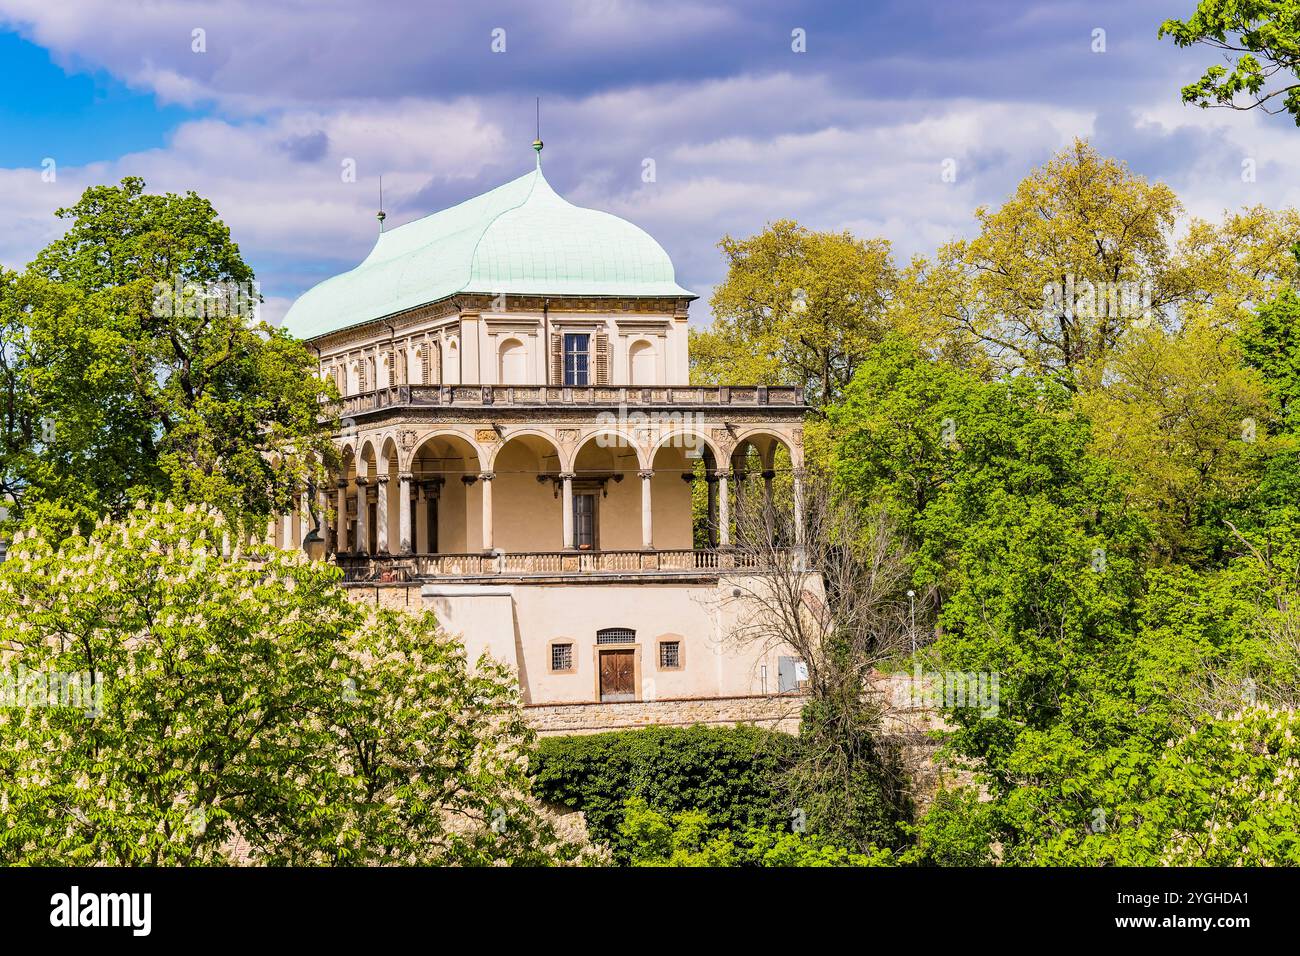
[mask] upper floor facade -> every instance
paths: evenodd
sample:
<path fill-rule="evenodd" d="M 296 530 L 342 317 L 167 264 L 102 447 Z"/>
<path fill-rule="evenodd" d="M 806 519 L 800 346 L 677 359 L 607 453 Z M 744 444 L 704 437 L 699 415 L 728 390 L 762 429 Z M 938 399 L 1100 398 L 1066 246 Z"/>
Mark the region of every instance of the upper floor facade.
<path fill-rule="evenodd" d="M 645 388 L 686 384 L 689 380 L 688 299 L 650 298 L 599 299 L 560 296 L 486 295 L 463 294 L 407 312 L 325 335 L 311 341 L 322 377 L 332 381 L 344 398 L 402 386 L 456 386 L 461 385 L 563 387 L 623 386 Z"/>

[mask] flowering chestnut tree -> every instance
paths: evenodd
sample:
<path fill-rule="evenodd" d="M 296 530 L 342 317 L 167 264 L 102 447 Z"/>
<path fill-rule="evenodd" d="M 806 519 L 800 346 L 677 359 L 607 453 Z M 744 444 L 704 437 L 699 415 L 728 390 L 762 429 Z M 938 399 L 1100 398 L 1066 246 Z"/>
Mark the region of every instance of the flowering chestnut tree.
<path fill-rule="evenodd" d="M 88 538 L 72 537 L 56 546 L 36 535 L 16 536 L 0 581 L 0 864 L 311 864 L 540 863 L 578 858 L 579 846 L 561 839 L 528 794 L 527 761 L 533 739 L 521 716 L 516 683 L 504 666 L 486 657 L 470 663 L 461 644 L 440 631 L 432 615 L 370 610 L 349 601 L 334 568 L 297 553 L 239 545 L 239 536 L 216 511 L 161 505 L 137 508 L 120 522 L 102 521 Z"/>

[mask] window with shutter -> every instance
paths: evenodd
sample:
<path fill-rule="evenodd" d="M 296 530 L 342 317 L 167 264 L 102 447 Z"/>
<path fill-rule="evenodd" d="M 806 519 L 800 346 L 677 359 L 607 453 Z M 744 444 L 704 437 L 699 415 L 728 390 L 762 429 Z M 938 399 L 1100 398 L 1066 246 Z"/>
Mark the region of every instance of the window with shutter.
<path fill-rule="evenodd" d="M 563 384 L 567 386 L 586 386 L 590 384 L 591 344 L 591 335 L 584 333 L 565 333 L 563 337 Z"/>
<path fill-rule="evenodd" d="M 367 361 L 363 356 L 358 362 L 358 392 L 365 393 L 368 389 Z"/>
<path fill-rule="evenodd" d="M 597 332 L 595 336 L 595 353 L 594 357 L 595 371 L 595 385 L 610 385 L 610 352 L 608 334 L 602 330 Z"/>
<path fill-rule="evenodd" d="M 550 351 L 550 369 L 549 382 L 553 385 L 559 385 L 564 384 L 563 351 L 563 336 L 559 333 L 555 333 L 551 336 Z"/>

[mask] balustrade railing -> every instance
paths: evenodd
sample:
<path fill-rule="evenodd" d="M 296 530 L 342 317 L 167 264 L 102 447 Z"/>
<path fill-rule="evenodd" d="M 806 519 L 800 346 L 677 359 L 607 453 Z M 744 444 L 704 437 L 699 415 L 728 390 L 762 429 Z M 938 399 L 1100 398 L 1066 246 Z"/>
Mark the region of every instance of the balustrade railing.
<path fill-rule="evenodd" d="M 342 555 L 335 558 L 350 581 L 379 580 L 396 575 L 420 578 L 497 576 L 539 576 L 713 572 L 731 570 L 769 570 L 790 560 L 793 550 L 754 552 L 725 549 L 667 549 L 662 550 L 542 551 L 521 552 L 424 554 L 397 556 Z"/>
<path fill-rule="evenodd" d="M 432 406 L 473 407 L 585 407 L 602 408 L 623 406 L 718 407 L 761 407 L 782 406 L 796 408 L 803 406 L 803 388 L 794 386 L 545 386 L 441 385 L 399 385 L 345 397 L 338 404 L 339 415 L 346 417 L 391 407 Z"/>

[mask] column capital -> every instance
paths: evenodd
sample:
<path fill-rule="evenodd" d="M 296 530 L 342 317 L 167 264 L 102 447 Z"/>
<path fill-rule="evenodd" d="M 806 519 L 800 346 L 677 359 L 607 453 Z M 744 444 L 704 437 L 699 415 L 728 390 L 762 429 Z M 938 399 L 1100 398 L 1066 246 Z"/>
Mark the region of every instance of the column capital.
<path fill-rule="evenodd" d="M 478 476 L 480 480 L 487 482 L 494 480 L 496 476 L 494 472 L 486 471 L 480 473 Z"/>
<path fill-rule="evenodd" d="M 638 476 L 643 479 L 652 479 L 655 473 L 652 469 L 644 469 L 638 471 Z"/>
<path fill-rule="evenodd" d="M 359 487 L 365 487 L 370 481 L 370 479 L 364 476 L 357 476 L 354 480 L 356 485 Z"/>
<path fill-rule="evenodd" d="M 415 479 L 412 472 L 402 471 L 404 472 L 399 472 L 398 478 L 400 482 L 409 482 Z"/>
<path fill-rule="evenodd" d="M 381 474 L 374 479 L 377 484 L 381 486 L 388 484 L 390 480 L 390 476 L 386 474 Z"/>
<path fill-rule="evenodd" d="M 339 479 L 336 483 L 336 487 L 340 490 L 345 490 L 349 487 L 349 483 L 347 479 Z"/>
<path fill-rule="evenodd" d="M 577 476 L 576 472 L 560 472 L 558 476 L 561 480 L 574 480 Z"/>
<path fill-rule="evenodd" d="M 766 480 L 771 480 L 775 478 L 776 474 L 775 470 L 771 469 L 766 469 L 761 472 L 761 477 Z"/>

